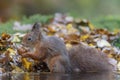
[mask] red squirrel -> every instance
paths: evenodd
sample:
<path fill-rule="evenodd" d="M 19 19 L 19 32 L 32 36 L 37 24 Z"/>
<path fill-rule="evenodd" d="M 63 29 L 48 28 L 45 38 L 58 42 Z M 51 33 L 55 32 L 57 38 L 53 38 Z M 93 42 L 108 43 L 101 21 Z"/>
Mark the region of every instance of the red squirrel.
<path fill-rule="evenodd" d="M 41 31 L 41 25 L 39 23 L 35 23 L 33 26 L 31 31 L 24 36 L 22 42 L 23 46 L 29 47 L 32 50 L 28 51 L 24 51 L 24 50 L 20 52 L 20 49 L 19 51 L 21 56 L 24 57 L 28 57 L 33 59 L 36 60 L 45 62 L 50 70 L 50 72 L 61 72 L 65 73 L 72 72 L 94 72 L 107 71 L 111 71 L 111 66 L 108 61 L 108 58 L 101 52 L 94 48 L 92 48 L 88 46 L 84 45 L 80 43 L 79 45 L 73 47 L 69 50 L 67 50 L 65 45 L 63 41 L 59 38 L 54 36 L 51 36 L 43 35 Z"/>

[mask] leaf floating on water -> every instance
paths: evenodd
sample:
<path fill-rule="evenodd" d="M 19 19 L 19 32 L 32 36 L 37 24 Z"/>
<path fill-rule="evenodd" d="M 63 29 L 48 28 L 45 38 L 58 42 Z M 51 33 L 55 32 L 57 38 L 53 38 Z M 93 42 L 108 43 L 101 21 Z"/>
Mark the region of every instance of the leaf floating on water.
<path fill-rule="evenodd" d="M 31 80 L 30 77 L 29 73 L 25 73 L 24 78 L 24 80 Z"/>

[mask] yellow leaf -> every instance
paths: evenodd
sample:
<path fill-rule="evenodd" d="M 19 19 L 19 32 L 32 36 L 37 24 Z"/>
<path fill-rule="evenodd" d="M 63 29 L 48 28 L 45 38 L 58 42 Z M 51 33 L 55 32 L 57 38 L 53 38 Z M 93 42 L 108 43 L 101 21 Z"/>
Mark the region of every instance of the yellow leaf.
<path fill-rule="evenodd" d="M 3 46 L 1 42 L 0 45 L 1 48 Z"/>
<path fill-rule="evenodd" d="M 114 58 L 112 54 L 110 54 L 106 55 L 110 58 Z"/>
<path fill-rule="evenodd" d="M 91 30 L 94 30 L 95 29 L 94 26 L 90 23 L 89 22 L 89 26 Z"/>
<path fill-rule="evenodd" d="M 13 65 L 15 66 L 11 66 L 15 69 L 12 70 L 12 73 L 24 72 L 22 69 L 17 66 Z"/>
<path fill-rule="evenodd" d="M 72 24 L 69 24 L 66 26 L 67 30 L 67 34 L 72 34 L 75 33 L 73 34 L 78 33 L 78 30 L 74 28 Z"/>
<path fill-rule="evenodd" d="M 55 34 L 51 32 L 48 32 L 47 35 L 49 36 L 53 36 Z"/>
<path fill-rule="evenodd" d="M 120 32 L 120 29 L 114 29 L 114 33 L 116 34 Z"/>
<path fill-rule="evenodd" d="M 15 53 L 16 53 L 14 49 L 10 48 L 9 48 L 6 50 L 10 52 L 10 55 L 15 55 Z"/>
<path fill-rule="evenodd" d="M 67 30 L 71 29 L 72 27 L 73 29 L 72 24 L 68 24 L 67 26 Z"/>
<path fill-rule="evenodd" d="M 25 58 L 22 58 L 22 62 L 25 69 L 30 70 L 30 68 L 32 64 L 32 63 Z"/>
<path fill-rule="evenodd" d="M 24 80 L 31 80 L 30 77 L 29 73 L 25 73 L 24 78 Z"/>
<path fill-rule="evenodd" d="M 97 47 L 91 43 L 90 42 L 89 46 L 93 47 Z"/>
<path fill-rule="evenodd" d="M 81 35 L 80 40 L 85 41 L 88 37 L 89 39 L 89 35 L 87 34 L 82 36 Z"/>

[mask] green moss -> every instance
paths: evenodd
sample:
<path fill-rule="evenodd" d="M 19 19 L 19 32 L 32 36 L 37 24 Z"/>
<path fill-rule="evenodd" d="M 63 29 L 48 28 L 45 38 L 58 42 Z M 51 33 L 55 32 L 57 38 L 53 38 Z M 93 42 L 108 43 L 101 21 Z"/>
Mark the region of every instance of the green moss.
<path fill-rule="evenodd" d="M 96 28 L 105 28 L 111 31 L 112 31 L 116 29 L 120 29 L 120 16 L 105 16 L 107 17 L 102 17 L 96 18 L 90 21 L 95 25 Z"/>
<path fill-rule="evenodd" d="M 120 16 L 110 16 L 102 17 L 104 16 L 100 17 L 99 17 L 91 19 L 90 22 L 97 28 L 105 28 L 111 31 L 113 31 L 115 29 L 120 29 Z M 37 14 L 29 17 L 22 16 L 24 17 L 20 20 L 19 21 L 23 24 L 34 24 L 36 22 L 47 23 L 49 19 L 53 17 L 54 16 L 48 15 L 44 16 L 46 15 L 41 15 Z M 0 33 L 5 32 L 12 34 L 18 31 L 15 31 L 12 29 L 14 21 L 15 20 L 11 20 L 5 23 L 1 23 L 0 26 Z"/>
<path fill-rule="evenodd" d="M 8 21 L 10 22 L 2 23 L 0 25 L 0 34 L 3 32 L 10 33 L 14 33 L 13 29 L 12 31 L 13 21 Z"/>

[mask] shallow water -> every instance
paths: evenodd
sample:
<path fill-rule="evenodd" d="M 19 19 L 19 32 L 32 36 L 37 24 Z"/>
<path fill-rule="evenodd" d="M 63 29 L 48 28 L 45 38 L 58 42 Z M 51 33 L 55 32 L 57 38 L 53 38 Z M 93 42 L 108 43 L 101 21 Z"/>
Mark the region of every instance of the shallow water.
<path fill-rule="evenodd" d="M 107 73 L 106 72 L 102 73 L 83 73 L 75 74 L 77 73 L 72 74 L 68 74 L 54 73 L 14 73 L 10 74 L 12 73 L 1 74 L 0 79 L 1 80 L 120 80 L 120 76 L 116 74 L 111 73 Z"/>

